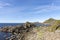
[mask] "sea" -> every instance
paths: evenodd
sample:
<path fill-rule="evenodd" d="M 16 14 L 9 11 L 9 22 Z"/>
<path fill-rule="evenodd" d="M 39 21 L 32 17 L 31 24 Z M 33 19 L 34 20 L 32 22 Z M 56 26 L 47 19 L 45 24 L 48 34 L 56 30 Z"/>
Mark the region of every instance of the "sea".
<path fill-rule="evenodd" d="M 0 28 L 7 26 L 7 27 L 12 26 L 22 25 L 24 23 L 0 23 Z M 6 38 L 11 36 L 11 33 L 0 32 L 0 40 L 6 40 Z"/>

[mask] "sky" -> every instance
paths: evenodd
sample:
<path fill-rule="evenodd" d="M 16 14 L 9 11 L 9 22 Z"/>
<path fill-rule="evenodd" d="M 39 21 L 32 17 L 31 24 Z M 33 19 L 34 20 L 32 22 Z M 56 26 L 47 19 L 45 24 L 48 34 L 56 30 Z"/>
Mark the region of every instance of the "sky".
<path fill-rule="evenodd" d="M 28 21 L 31 22 L 42 22 L 47 19 L 52 18 L 56 19 L 60 19 L 60 0 L 0 0 L 0 23 L 20 23 Z"/>

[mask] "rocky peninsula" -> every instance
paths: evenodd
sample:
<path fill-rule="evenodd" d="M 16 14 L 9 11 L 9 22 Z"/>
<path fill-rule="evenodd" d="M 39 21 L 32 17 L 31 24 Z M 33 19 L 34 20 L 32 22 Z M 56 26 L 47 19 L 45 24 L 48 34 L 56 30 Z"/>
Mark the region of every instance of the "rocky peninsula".
<path fill-rule="evenodd" d="M 49 19 L 44 22 L 44 23 L 41 24 L 46 24 L 44 26 L 40 26 L 38 27 L 35 25 L 36 23 L 30 23 L 30 22 L 27 22 L 22 25 L 17 25 L 17 26 L 3 27 L 3 28 L 0 28 L 0 30 L 1 32 L 5 32 L 5 33 L 11 33 L 11 36 L 10 37 L 5 38 L 6 40 L 60 40 L 60 36 L 59 35 L 60 35 L 60 20 L 55 20 L 55 19 Z M 47 26 L 48 23 L 48 26 Z M 45 26 L 46 25 L 46 26 Z"/>

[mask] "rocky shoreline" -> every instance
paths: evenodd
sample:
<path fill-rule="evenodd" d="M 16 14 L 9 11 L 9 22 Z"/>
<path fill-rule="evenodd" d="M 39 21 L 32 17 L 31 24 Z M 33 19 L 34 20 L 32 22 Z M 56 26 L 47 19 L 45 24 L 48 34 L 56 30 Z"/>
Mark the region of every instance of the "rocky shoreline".
<path fill-rule="evenodd" d="M 5 40 L 60 40 L 60 35 L 59 37 L 60 33 L 60 21 L 56 21 L 50 26 L 51 25 L 47 26 L 41 26 L 37 27 L 34 23 L 26 22 L 25 24 L 21 25 L 13 26 L 0 28 L 0 32 L 11 33 L 11 36 L 5 38 Z"/>
<path fill-rule="evenodd" d="M 4 32 L 8 33 L 8 32 L 12 34 L 11 36 L 6 38 L 6 40 L 24 40 L 25 35 L 29 32 L 33 30 L 33 26 L 34 27 L 36 26 L 32 23 L 26 22 L 28 23 L 23 24 L 25 25 L 19 25 L 18 27 L 18 25 L 15 27 L 16 26 L 12 27 L 14 26 L 10 27 L 6 27 L 0 28 L 1 33 L 2 32 Z"/>

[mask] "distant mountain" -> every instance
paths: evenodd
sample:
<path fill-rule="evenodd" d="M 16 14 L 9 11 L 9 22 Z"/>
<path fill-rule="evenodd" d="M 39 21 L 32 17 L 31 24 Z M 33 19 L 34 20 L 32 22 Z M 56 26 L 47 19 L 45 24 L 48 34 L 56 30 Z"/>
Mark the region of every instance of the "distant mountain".
<path fill-rule="evenodd" d="M 56 19 L 50 18 L 49 19 L 43 22 L 44 23 L 49 25 L 53 25 L 56 21 Z"/>
<path fill-rule="evenodd" d="M 55 19 L 51 18 L 50 18 L 43 23 L 50 23 L 56 21 Z"/>

